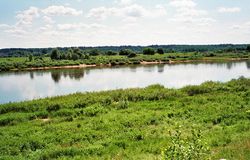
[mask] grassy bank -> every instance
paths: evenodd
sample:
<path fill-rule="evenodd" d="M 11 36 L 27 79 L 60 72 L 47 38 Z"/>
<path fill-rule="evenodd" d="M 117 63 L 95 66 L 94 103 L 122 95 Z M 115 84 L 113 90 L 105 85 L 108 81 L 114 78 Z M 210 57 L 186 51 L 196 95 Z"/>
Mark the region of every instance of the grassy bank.
<path fill-rule="evenodd" d="M 245 160 L 250 158 L 249 146 L 250 142 L 250 79 L 241 78 L 237 80 L 233 80 L 227 83 L 223 83 L 207 82 L 199 86 L 188 86 L 179 90 L 165 88 L 159 85 L 155 85 L 142 89 L 131 89 L 100 92 L 82 94 L 80 93 L 66 96 L 50 98 L 19 103 L 15 103 L 0 105 L 0 159 L 51 159 L 55 158 L 64 159 L 160 159 L 162 150 L 168 147 L 171 143 L 171 138 L 168 132 L 177 130 L 182 132 L 183 137 L 190 135 L 192 129 L 201 130 L 203 136 L 200 140 L 207 144 L 211 149 L 210 155 L 212 159 L 218 159 L 222 158 L 229 159 Z"/>
<path fill-rule="evenodd" d="M 235 60 L 246 59 L 250 58 L 250 52 L 232 53 L 201 53 L 191 52 L 189 53 L 173 53 L 161 54 L 149 55 L 137 54 L 134 58 L 130 58 L 127 56 L 119 56 L 121 55 L 110 56 L 106 55 L 90 56 L 86 59 L 85 58 L 76 60 L 53 60 L 49 57 L 43 56 L 30 59 L 27 57 L 18 57 L 0 58 L 0 72 L 14 70 L 37 69 L 41 69 L 44 67 L 48 68 L 59 67 L 67 66 L 67 67 L 71 66 L 75 67 L 82 64 L 88 65 L 105 66 L 125 65 L 132 64 L 141 64 L 145 62 L 162 63 L 171 63 L 169 62 L 176 63 L 186 61 L 229 61 L 233 59 Z"/>

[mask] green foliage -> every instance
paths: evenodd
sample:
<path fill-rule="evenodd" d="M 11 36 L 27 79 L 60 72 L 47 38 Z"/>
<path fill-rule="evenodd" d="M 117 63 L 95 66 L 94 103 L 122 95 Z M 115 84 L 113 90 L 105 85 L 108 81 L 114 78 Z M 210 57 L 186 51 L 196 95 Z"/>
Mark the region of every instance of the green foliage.
<path fill-rule="evenodd" d="M 172 133 L 170 132 L 171 139 L 171 143 L 167 148 L 162 151 L 162 159 L 167 160 L 201 160 L 210 159 L 209 156 L 209 149 L 206 143 L 204 141 L 203 143 L 201 132 L 200 130 L 193 130 L 191 131 L 192 133 L 190 137 L 184 138 L 182 136 L 182 132 L 178 130 L 174 133 Z"/>
<path fill-rule="evenodd" d="M 93 49 L 89 51 L 89 55 L 94 56 L 100 55 L 101 52 L 97 49 Z"/>
<path fill-rule="evenodd" d="M 152 48 L 144 48 L 143 50 L 143 54 L 146 55 L 154 55 L 155 54 L 155 50 Z"/>
<path fill-rule="evenodd" d="M 52 60 L 56 60 L 60 59 L 60 54 L 58 50 L 59 49 L 53 49 L 51 53 L 50 59 L 51 58 Z"/>
<path fill-rule="evenodd" d="M 130 53 L 128 56 L 128 58 L 133 58 L 137 56 L 136 53 Z"/>
<path fill-rule="evenodd" d="M 127 56 L 133 53 L 133 51 L 129 49 L 122 49 L 121 51 L 120 49 L 119 55 L 126 56 Z"/>
<path fill-rule="evenodd" d="M 56 111 L 57 111 L 62 107 L 58 104 L 53 104 L 55 105 L 51 105 L 47 107 L 47 111 L 49 112 Z"/>
<path fill-rule="evenodd" d="M 156 52 L 159 54 L 164 54 L 164 50 L 162 48 L 158 48 Z"/>
<path fill-rule="evenodd" d="M 31 55 L 28 56 L 30 62 L 33 61 L 33 56 Z"/>
<path fill-rule="evenodd" d="M 113 56 L 118 54 L 118 53 L 110 50 L 110 51 L 105 52 L 105 55 Z"/>
<path fill-rule="evenodd" d="M 248 45 L 246 49 L 249 53 L 250 51 L 250 45 Z"/>

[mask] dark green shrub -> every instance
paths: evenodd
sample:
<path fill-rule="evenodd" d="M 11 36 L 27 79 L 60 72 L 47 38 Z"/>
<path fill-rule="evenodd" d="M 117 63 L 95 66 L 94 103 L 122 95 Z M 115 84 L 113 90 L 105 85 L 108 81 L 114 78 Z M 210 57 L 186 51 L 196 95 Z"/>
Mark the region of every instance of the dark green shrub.
<path fill-rule="evenodd" d="M 190 96 L 193 96 L 199 94 L 209 93 L 211 90 L 212 89 L 201 86 L 188 86 L 182 89 Z"/>
<path fill-rule="evenodd" d="M 70 109 L 62 109 L 60 110 L 56 112 L 55 111 L 53 115 L 55 116 L 62 117 L 66 116 L 70 116 L 74 115 L 74 111 Z"/>
<path fill-rule="evenodd" d="M 60 110 L 61 106 L 58 104 L 53 104 L 55 105 L 51 105 L 47 107 L 47 111 L 50 112 L 56 111 Z"/>
<path fill-rule="evenodd" d="M 35 113 L 35 115 L 38 119 L 39 118 L 43 119 L 48 118 L 49 113 L 46 111 L 43 111 Z"/>
<path fill-rule="evenodd" d="M 0 126 L 6 126 L 11 124 L 15 119 L 16 118 L 10 117 L 4 117 L 6 118 L 1 118 L 0 121 Z"/>
<path fill-rule="evenodd" d="M 104 113 L 107 111 L 99 104 L 95 104 L 93 105 L 88 107 L 84 109 L 84 115 L 91 117 L 97 116 L 99 113 Z"/>

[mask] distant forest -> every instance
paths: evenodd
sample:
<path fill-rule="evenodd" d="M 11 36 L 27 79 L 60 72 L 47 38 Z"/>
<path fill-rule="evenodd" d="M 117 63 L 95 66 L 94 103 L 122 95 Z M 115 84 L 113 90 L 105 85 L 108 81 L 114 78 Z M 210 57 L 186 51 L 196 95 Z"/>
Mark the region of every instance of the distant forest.
<path fill-rule="evenodd" d="M 71 48 L 76 48 L 80 49 L 83 53 L 89 53 L 93 50 L 98 50 L 99 53 L 104 54 L 110 51 L 114 52 L 118 52 L 124 49 L 128 49 L 133 51 L 134 52 L 138 53 L 142 53 L 143 49 L 147 47 L 148 47 L 152 48 L 156 50 L 160 48 L 166 53 L 183 52 L 234 52 L 246 50 L 249 46 L 248 44 L 239 44 L 235 45 L 231 44 L 222 44 L 218 45 L 162 45 L 140 46 L 111 46 L 89 47 L 58 47 L 57 49 L 60 51 L 64 52 Z M 41 56 L 50 54 L 54 48 L 7 48 L 5 49 L 0 49 L 0 57 L 21 57 L 30 55 L 37 56 Z"/>

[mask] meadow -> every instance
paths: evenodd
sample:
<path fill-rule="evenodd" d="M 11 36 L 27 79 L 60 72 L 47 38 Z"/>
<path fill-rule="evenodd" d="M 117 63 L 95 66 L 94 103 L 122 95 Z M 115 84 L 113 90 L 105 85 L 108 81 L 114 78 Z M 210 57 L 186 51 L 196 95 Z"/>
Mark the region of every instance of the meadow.
<path fill-rule="evenodd" d="M 173 147 L 173 139 L 177 140 L 177 144 L 201 143 L 201 146 L 207 146 L 206 155 L 206 159 L 232 159 L 243 160 L 250 159 L 249 145 L 250 143 L 250 79 L 242 78 L 225 83 L 213 82 L 206 82 L 198 86 L 189 86 L 179 89 L 169 89 L 159 85 L 152 85 L 145 88 L 139 88 L 99 92 L 87 93 L 80 93 L 64 96 L 54 97 L 36 100 L 17 103 L 12 103 L 0 105 L 0 159 L 39 159 L 43 160 L 50 159 L 162 159 L 166 158 L 169 148 Z M 196 139 L 189 139 L 193 130 L 200 131 Z M 174 132 L 176 136 L 169 134 Z M 182 154 L 178 152 L 177 157 Z"/>

